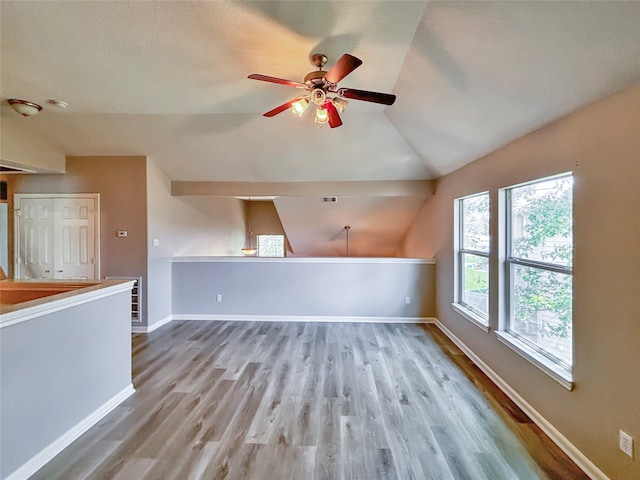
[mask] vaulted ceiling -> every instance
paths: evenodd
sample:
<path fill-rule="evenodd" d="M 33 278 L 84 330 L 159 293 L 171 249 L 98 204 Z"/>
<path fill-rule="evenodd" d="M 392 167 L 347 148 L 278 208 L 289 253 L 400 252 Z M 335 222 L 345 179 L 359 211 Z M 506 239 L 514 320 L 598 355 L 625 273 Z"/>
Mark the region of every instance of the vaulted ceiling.
<path fill-rule="evenodd" d="M 554 120 L 640 81 L 640 2 L 349 1 L 163 2 L 80 1 L 28 2 L 1 1 L 1 84 L 3 122 L 23 120 L 20 128 L 47 141 L 65 155 L 148 155 L 173 181 L 258 182 L 331 182 L 339 195 L 341 182 L 422 180 L 438 178 Z M 361 249 L 363 255 L 392 251 L 406 231 L 428 192 L 423 195 L 401 194 L 386 202 L 374 193 L 341 203 L 332 220 L 318 208 L 319 203 L 280 195 L 275 203 L 296 254 L 323 252 L 323 244 L 311 240 L 314 229 L 332 231 L 353 219 L 369 219 L 370 239 L 380 238 L 382 243 Z M 314 68 L 308 61 L 313 52 L 329 56 L 328 68 L 345 52 L 362 59 L 364 64 L 340 82 L 340 86 L 391 93 L 398 97 L 393 107 L 352 100 L 342 116 L 344 125 L 334 129 L 315 125 L 311 114 L 299 118 L 288 112 L 267 119 L 261 114 L 299 95 L 292 87 L 248 80 L 246 75 L 258 73 L 299 81 Z M 6 106 L 6 98 L 22 98 L 46 106 L 37 117 L 16 120 Z M 67 110 L 58 110 L 46 103 L 49 98 L 69 102 Z"/>

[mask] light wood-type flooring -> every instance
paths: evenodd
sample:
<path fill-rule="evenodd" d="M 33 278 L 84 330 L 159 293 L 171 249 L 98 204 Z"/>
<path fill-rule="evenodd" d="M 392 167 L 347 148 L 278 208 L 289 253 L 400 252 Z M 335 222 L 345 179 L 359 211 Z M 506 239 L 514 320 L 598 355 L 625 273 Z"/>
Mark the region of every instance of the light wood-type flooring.
<path fill-rule="evenodd" d="M 373 479 L 485 479 L 489 480 L 550 479 L 587 479 L 585 475 L 433 325 L 394 324 L 217 322 L 175 321 L 148 335 L 133 335 L 133 381 L 137 392 L 33 476 L 36 480 L 114 479 L 121 480 L 175 479 L 256 479 L 260 480 Z"/>

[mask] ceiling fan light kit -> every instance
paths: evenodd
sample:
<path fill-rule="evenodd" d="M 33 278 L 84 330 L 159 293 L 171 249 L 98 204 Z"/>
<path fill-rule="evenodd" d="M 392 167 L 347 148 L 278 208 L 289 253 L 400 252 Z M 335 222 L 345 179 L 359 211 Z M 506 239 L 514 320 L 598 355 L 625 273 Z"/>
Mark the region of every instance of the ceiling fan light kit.
<path fill-rule="evenodd" d="M 343 113 L 349 103 L 345 98 L 387 105 L 392 105 L 395 101 L 395 95 L 384 93 L 337 87 L 337 83 L 362 64 L 361 60 L 349 54 L 345 54 L 327 71 L 322 70 L 327 61 L 327 57 L 323 54 L 313 54 L 310 61 L 319 69 L 307 74 L 302 82 L 293 81 L 259 74 L 251 74 L 247 78 L 295 87 L 300 89 L 304 89 L 307 93 L 281 105 L 262 115 L 266 117 L 272 117 L 289 109 L 296 114 L 301 117 L 307 109 L 310 102 L 316 105 L 315 123 L 322 125 L 328 122 L 332 129 L 343 125 L 339 114 Z"/>
<path fill-rule="evenodd" d="M 309 102 L 304 98 L 302 98 L 292 104 L 292 111 L 301 117 L 304 112 L 305 112 L 309 105 Z"/>
<path fill-rule="evenodd" d="M 323 107 L 318 107 L 316 111 L 315 123 L 319 124 L 323 124 L 328 122 L 328 116 L 327 109 Z"/>
<path fill-rule="evenodd" d="M 324 104 L 326 97 L 326 93 L 320 88 L 316 88 L 312 91 L 311 95 L 311 99 L 313 103 L 317 106 L 320 106 Z"/>
<path fill-rule="evenodd" d="M 343 113 L 349 103 L 348 101 L 342 98 L 338 97 L 337 97 L 332 100 L 332 102 L 335 107 L 339 112 L 339 113 Z"/>

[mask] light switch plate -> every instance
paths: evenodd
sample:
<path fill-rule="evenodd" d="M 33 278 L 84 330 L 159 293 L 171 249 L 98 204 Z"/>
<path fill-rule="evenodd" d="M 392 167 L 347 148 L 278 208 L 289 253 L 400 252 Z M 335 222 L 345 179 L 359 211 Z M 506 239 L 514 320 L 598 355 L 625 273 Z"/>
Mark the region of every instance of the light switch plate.
<path fill-rule="evenodd" d="M 631 457 L 633 457 L 633 437 L 627 433 L 619 429 L 619 448 L 626 454 Z"/>

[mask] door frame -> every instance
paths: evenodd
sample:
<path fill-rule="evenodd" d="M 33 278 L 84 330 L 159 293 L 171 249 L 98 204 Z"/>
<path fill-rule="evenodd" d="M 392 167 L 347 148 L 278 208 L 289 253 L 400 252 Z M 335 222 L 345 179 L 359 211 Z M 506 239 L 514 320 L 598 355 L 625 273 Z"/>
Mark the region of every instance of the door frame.
<path fill-rule="evenodd" d="M 95 207 L 94 224 L 94 252 L 95 256 L 94 269 L 94 279 L 100 279 L 100 263 L 100 219 L 101 215 L 100 206 L 100 193 L 16 193 L 14 196 L 14 210 L 13 214 L 14 220 L 14 253 L 13 257 L 14 269 L 14 278 L 19 278 L 20 269 L 18 264 L 20 244 L 19 239 L 20 217 L 20 199 L 46 199 L 67 198 L 76 199 L 85 198 L 90 198 L 94 200 Z"/>

